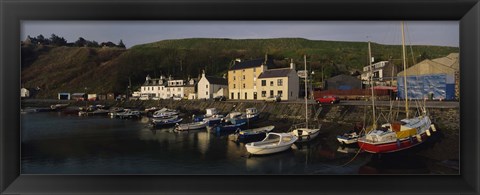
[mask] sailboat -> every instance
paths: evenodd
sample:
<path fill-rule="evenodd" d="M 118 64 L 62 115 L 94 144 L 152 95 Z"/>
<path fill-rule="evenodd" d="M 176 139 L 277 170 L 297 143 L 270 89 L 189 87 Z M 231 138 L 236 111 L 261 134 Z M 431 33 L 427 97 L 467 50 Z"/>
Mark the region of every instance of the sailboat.
<path fill-rule="evenodd" d="M 307 93 L 307 84 L 308 76 L 306 66 L 306 55 L 304 55 L 305 78 L 305 119 L 306 119 L 305 123 L 305 127 L 298 128 L 294 125 L 294 130 L 290 133 L 293 135 L 299 138 L 295 141 L 298 142 L 307 142 L 317 137 L 320 131 L 320 125 L 319 128 L 309 128 L 308 121 L 308 112 Z"/>
<path fill-rule="evenodd" d="M 418 145 L 426 141 L 431 134 L 430 130 L 435 131 L 435 127 L 432 123 L 428 114 L 424 106 L 422 109 L 422 113 L 418 116 L 412 118 L 409 113 L 406 74 L 406 64 L 405 43 L 404 24 L 402 20 L 401 24 L 402 36 L 402 44 L 403 62 L 404 72 L 403 76 L 404 78 L 405 108 L 406 118 L 389 123 L 384 124 L 379 128 L 376 127 L 375 118 L 372 130 L 365 134 L 365 136 L 358 138 L 358 145 L 363 150 L 370 153 L 389 153 L 396 152 L 408 149 Z"/>

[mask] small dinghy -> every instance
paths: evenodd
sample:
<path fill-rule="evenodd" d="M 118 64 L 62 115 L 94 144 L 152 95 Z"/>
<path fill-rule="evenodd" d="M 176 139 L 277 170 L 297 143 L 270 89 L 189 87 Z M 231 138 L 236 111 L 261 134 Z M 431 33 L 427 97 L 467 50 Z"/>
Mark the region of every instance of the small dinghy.
<path fill-rule="evenodd" d="M 337 135 L 337 139 L 341 144 L 346 145 L 352 144 L 356 144 L 360 135 L 355 132 L 349 132 L 351 133 L 346 133 L 342 135 Z"/>
<path fill-rule="evenodd" d="M 176 118 L 178 119 L 162 120 L 152 120 L 152 124 L 153 128 L 164 128 L 171 127 L 175 126 L 175 125 L 183 120 L 182 118 Z"/>
<path fill-rule="evenodd" d="M 291 148 L 291 147 L 298 138 L 290 133 L 267 133 L 267 136 L 262 141 L 256 142 L 252 142 L 244 145 L 249 153 L 255 155 L 260 155 L 271 154 L 281 152 Z"/>
<path fill-rule="evenodd" d="M 176 125 L 175 130 L 180 131 L 196 130 L 206 128 L 207 124 L 206 122 L 202 121 L 200 122 L 195 122 L 183 124 Z"/>

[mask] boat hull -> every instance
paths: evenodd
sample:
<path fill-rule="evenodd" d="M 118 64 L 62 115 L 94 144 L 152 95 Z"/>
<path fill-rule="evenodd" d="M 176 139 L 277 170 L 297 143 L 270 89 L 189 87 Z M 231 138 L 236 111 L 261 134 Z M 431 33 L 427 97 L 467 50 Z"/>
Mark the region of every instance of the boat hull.
<path fill-rule="evenodd" d="M 267 148 L 262 148 L 250 147 L 248 144 L 246 147 L 248 153 L 255 155 L 264 155 L 276 153 L 282 152 L 287 150 L 290 149 L 292 144 L 288 144 L 290 145 L 279 146 L 274 148 L 270 148 L 266 149 Z"/>
<path fill-rule="evenodd" d="M 358 140 L 358 146 L 363 150 L 370 153 L 387 153 L 396 152 L 414 147 L 426 141 L 428 137 L 427 133 L 423 133 L 419 135 L 421 136 L 421 141 L 414 137 L 411 137 L 406 139 L 395 141 L 383 143 L 374 143 L 366 141 L 365 141 L 361 139 Z"/>

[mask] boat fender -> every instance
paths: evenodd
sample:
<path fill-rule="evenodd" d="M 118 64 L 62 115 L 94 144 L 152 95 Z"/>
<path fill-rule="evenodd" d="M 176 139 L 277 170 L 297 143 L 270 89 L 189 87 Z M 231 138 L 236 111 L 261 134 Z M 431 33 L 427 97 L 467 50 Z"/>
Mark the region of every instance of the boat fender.
<path fill-rule="evenodd" d="M 421 135 L 417 134 L 416 137 L 418 142 L 422 142 L 422 140 Z"/>
<path fill-rule="evenodd" d="M 396 141 L 397 148 L 400 148 L 401 146 L 400 140 L 398 138 Z"/>
<path fill-rule="evenodd" d="M 436 128 L 435 128 L 434 124 L 430 124 L 432 125 L 430 126 L 433 132 L 436 132 Z"/>
<path fill-rule="evenodd" d="M 427 129 L 426 132 L 427 136 L 431 136 L 431 133 L 429 129 Z"/>

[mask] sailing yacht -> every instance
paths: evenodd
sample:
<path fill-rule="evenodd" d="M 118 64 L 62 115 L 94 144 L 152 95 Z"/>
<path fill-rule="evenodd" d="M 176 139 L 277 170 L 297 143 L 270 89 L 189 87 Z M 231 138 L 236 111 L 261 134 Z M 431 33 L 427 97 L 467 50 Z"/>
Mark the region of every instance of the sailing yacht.
<path fill-rule="evenodd" d="M 306 55 L 304 55 L 305 73 L 305 119 L 306 117 L 305 127 L 298 128 L 294 125 L 294 130 L 290 133 L 293 135 L 299 138 L 295 141 L 298 142 L 306 142 L 311 140 L 318 136 L 318 135 L 320 131 L 320 127 L 318 128 L 309 128 L 308 121 L 308 113 L 307 94 L 307 82 L 308 76 L 306 66 Z"/>
<path fill-rule="evenodd" d="M 382 124 L 380 128 L 377 129 L 374 121 L 373 129 L 358 139 L 358 144 L 360 148 L 369 153 L 388 153 L 400 151 L 408 149 L 418 145 L 426 141 L 431 134 L 430 130 L 435 131 L 435 127 L 432 123 L 424 106 L 422 109 L 422 113 L 418 116 L 414 117 L 410 117 L 409 113 L 408 100 L 407 85 L 405 43 L 404 24 L 402 20 L 401 24 L 402 36 L 402 46 L 404 74 L 404 78 L 405 108 L 406 118 L 396 121 L 390 123 Z"/>

